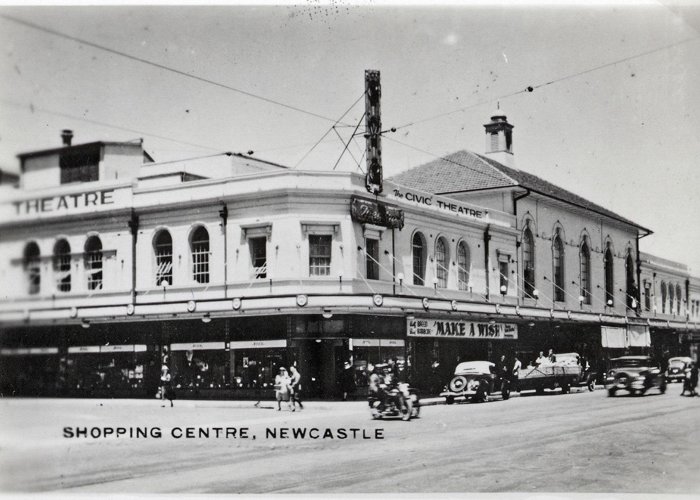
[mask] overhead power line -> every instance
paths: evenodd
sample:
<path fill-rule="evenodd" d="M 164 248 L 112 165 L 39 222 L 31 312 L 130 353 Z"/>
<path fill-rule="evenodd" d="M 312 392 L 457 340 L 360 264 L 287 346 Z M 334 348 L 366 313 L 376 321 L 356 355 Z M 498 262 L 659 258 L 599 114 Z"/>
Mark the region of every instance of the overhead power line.
<path fill-rule="evenodd" d="M 667 45 L 600 65 L 598 66 L 557 78 L 550 81 L 530 86 L 513 92 L 489 99 L 485 100 L 463 107 L 457 109 L 410 122 L 394 128 L 398 130 L 453 114 L 465 111 L 472 108 L 525 93 L 530 93 L 537 89 L 544 87 L 570 79 L 609 67 L 625 62 L 659 52 L 687 43 L 700 39 L 700 37 L 692 37 Z"/>
<path fill-rule="evenodd" d="M 83 39 L 49 28 L 27 21 L 4 14 L 0 14 L 0 18 L 46 33 L 69 40 L 138 62 L 205 83 L 232 91 L 253 98 L 260 100 L 327 121 L 338 123 L 335 119 L 269 98 L 246 91 L 235 87 L 202 77 L 155 62 L 124 52 L 114 49 Z"/>
<path fill-rule="evenodd" d="M 205 145 L 172 138 L 136 129 L 125 127 L 83 117 L 37 107 L 32 104 L 21 104 L 1 98 L 0 102 L 9 105 L 21 108 L 26 108 L 33 112 L 38 112 L 93 124 L 105 127 L 160 139 L 176 143 L 219 152 L 223 152 L 222 148 L 216 148 Z"/>
<path fill-rule="evenodd" d="M 308 156 L 325 138 L 330 132 L 334 130 L 336 126 L 352 109 L 365 95 L 364 91 L 353 103 L 334 123 L 322 136 L 302 157 L 294 166 L 293 168 L 295 168 L 305 160 Z"/>

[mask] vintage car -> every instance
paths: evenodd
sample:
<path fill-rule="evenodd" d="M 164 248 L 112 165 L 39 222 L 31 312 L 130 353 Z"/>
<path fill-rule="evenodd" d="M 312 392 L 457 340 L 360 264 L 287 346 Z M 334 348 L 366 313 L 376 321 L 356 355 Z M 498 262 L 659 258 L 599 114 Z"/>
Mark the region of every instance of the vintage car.
<path fill-rule="evenodd" d="M 665 375 L 654 361 L 649 356 L 625 356 L 610 360 L 611 366 L 606 375 L 605 384 L 609 396 L 614 396 L 619 390 L 624 390 L 633 395 L 644 395 L 650 388 L 657 388 L 662 395 L 666 390 L 666 382 Z"/>
<path fill-rule="evenodd" d="M 668 360 L 668 368 L 665 374 L 667 383 L 674 382 L 683 382 L 685 377 L 685 370 L 693 360 L 689 357 L 673 357 Z"/>
<path fill-rule="evenodd" d="M 471 361 L 459 363 L 455 369 L 454 375 L 440 396 L 444 396 L 447 404 L 453 404 L 456 397 L 463 397 L 468 400 L 474 402 L 482 402 L 487 400 L 491 394 L 502 388 L 496 386 L 497 378 L 494 372 L 494 363 L 486 361 Z M 510 392 L 509 388 L 505 387 L 502 392 L 503 399 L 508 399 Z"/>
<path fill-rule="evenodd" d="M 561 388 L 562 393 L 568 393 L 572 387 L 587 387 L 589 391 L 594 391 L 595 385 L 596 373 L 581 365 L 579 353 L 557 353 L 554 362 L 548 361 L 537 366 L 532 366 L 521 368 L 515 389 L 521 391 L 534 390 L 539 393 L 543 393 L 545 389 L 552 389 Z"/>

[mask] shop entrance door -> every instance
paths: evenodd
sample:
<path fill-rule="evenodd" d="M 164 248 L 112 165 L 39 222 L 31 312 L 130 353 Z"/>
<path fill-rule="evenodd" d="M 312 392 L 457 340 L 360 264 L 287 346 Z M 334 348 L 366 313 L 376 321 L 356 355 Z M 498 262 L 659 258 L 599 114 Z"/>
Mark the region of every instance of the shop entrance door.
<path fill-rule="evenodd" d="M 302 389 L 307 397 L 329 399 L 336 397 L 339 391 L 337 378 L 343 365 L 343 361 L 347 358 L 347 350 L 344 345 L 342 339 L 294 339 L 291 344 L 294 351 L 297 367 L 302 377 Z"/>

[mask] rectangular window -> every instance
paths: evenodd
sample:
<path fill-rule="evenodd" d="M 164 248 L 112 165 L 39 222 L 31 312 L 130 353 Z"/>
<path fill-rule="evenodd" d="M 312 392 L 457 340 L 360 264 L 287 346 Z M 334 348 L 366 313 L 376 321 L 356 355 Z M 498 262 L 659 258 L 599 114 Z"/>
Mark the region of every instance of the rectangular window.
<path fill-rule="evenodd" d="M 60 180 L 61 184 L 77 182 L 89 182 L 99 180 L 99 163 L 100 155 L 99 150 L 85 152 L 72 152 L 69 154 L 63 153 L 60 158 Z"/>
<path fill-rule="evenodd" d="M 249 239 L 251 262 L 254 279 L 265 279 L 267 275 L 267 266 L 266 257 L 267 237 L 257 237 Z"/>
<path fill-rule="evenodd" d="M 332 235 L 309 235 L 309 276 L 330 276 L 331 254 Z"/>
<path fill-rule="evenodd" d="M 644 307 L 646 311 L 650 311 L 651 307 L 651 285 L 650 283 L 646 283 L 644 284 L 644 288 L 645 302 Z"/>
<path fill-rule="evenodd" d="M 103 259 L 102 252 L 98 250 L 94 251 L 88 252 L 85 255 L 85 264 L 87 276 L 87 286 L 88 290 L 101 290 L 103 285 L 103 274 L 102 270 L 103 266 Z"/>
<path fill-rule="evenodd" d="M 379 280 L 379 266 L 378 262 L 379 256 L 379 244 L 377 239 L 366 238 L 366 275 L 367 279 Z"/>
<path fill-rule="evenodd" d="M 509 265 L 507 261 L 499 261 L 500 289 L 499 291 L 504 295 L 508 293 L 508 279 Z"/>

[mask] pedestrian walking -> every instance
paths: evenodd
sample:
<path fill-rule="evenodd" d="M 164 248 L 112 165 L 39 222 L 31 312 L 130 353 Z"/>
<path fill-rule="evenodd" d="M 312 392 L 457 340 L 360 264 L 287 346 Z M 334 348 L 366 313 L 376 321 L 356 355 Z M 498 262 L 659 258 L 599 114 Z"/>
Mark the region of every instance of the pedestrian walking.
<path fill-rule="evenodd" d="M 292 410 L 294 411 L 296 408 L 296 404 L 298 404 L 301 411 L 303 408 L 303 404 L 301 398 L 301 374 L 295 366 L 290 366 L 291 376 L 290 386 L 291 390 L 291 396 Z"/>
<path fill-rule="evenodd" d="M 290 401 L 290 384 L 291 380 L 285 368 L 280 366 L 279 373 L 275 378 L 275 394 L 278 408 L 276 409 L 281 412 L 281 402 L 283 401 L 287 402 L 289 409 L 293 410 Z"/>
<path fill-rule="evenodd" d="M 174 406 L 173 402 L 174 394 L 171 381 L 171 376 L 168 367 L 165 365 L 163 365 L 161 371 L 161 385 L 160 389 L 161 401 L 163 401 L 161 407 L 165 407 L 164 401 L 167 400 L 170 402 L 170 407 Z"/>
<path fill-rule="evenodd" d="M 341 374 L 341 382 L 342 400 L 346 401 L 349 394 L 353 394 L 356 389 L 356 385 L 354 375 L 354 371 L 349 361 L 344 363 L 344 368 Z"/>
<path fill-rule="evenodd" d="M 519 391 L 519 373 L 522 366 L 521 362 L 516 354 L 514 357 L 514 362 L 512 372 L 513 386 L 513 390 L 520 392 Z"/>

